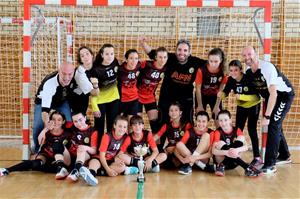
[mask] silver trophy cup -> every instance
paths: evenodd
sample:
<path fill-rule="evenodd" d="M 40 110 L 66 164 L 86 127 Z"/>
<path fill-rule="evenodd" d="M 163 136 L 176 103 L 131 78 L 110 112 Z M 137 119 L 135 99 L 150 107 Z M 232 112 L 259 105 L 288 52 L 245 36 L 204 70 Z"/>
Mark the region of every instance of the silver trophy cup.
<path fill-rule="evenodd" d="M 137 156 L 139 156 L 138 165 L 139 173 L 137 177 L 137 181 L 139 182 L 143 182 L 145 181 L 144 172 L 143 174 L 145 163 L 143 159 L 143 157 L 148 151 L 148 147 L 144 146 L 137 146 L 133 148 L 135 149 L 134 150 Z"/>

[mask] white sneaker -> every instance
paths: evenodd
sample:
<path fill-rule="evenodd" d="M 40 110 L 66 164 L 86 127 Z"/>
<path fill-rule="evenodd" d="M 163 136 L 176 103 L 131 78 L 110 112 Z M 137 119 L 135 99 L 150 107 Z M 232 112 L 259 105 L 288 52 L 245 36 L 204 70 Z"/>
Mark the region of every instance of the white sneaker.
<path fill-rule="evenodd" d="M 87 168 L 84 166 L 82 166 L 79 171 L 80 175 L 86 182 L 88 184 L 92 186 L 94 186 L 98 184 L 98 181 L 96 177 L 92 175 L 88 168 Z"/>
<path fill-rule="evenodd" d="M 272 174 L 277 172 L 277 170 L 276 166 L 270 166 L 266 167 L 262 167 L 261 170 L 264 174 L 269 175 L 267 174 Z"/>
<path fill-rule="evenodd" d="M 288 164 L 292 163 L 292 159 L 290 157 L 286 159 L 276 159 L 276 165 L 281 165 Z"/>
<path fill-rule="evenodd" d="M 133 166 L 129 167 L 126 166 L 125 168 L 124 175 L 129 175 L 138 174 L 139 173 L 139 169 L 138 168 Z"/>
<path fill-rule="evenodd" d="M 78 181 L 79 175 L 79 173 L 77 169 L 73 169 L 71 173 L 68 175 L 67 180 L 74 182 Z"/>
<path fill-rule="evenodd" d="M 158 165 L 154 167 L 151 169 L 152 174 L 153 173 L 157 173 L 160 172 L 160 166 Z"/>
<path fill-rule="evenodd" d="M 5 176 L 9 175 L 9 171 L 5 168 L 0 168 L 0 176 Z"/>
<path fill-rule="evenodd" d="M 61 180 L 65 179 L 68 175 L 69 174 L 66 168 L 63 167 L 62 166 L 56 174 L 55 179 L 57 180 Z"/>

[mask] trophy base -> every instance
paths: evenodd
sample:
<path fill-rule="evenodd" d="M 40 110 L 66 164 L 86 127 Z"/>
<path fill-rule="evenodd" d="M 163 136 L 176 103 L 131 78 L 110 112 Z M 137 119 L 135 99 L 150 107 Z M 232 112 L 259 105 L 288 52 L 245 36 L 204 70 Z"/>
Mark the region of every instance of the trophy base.
<path fill-rule="evenodd" d="M 137 182 L 145 182 L 146 179 L 145 178 L 141 178 L 137 177 Z"/>

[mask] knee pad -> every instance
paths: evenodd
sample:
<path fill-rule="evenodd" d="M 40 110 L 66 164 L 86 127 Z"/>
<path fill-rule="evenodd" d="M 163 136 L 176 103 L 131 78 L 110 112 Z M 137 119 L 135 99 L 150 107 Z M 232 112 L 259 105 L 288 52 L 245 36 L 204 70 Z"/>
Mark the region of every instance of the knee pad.
<path fill-rule="evenodd" d="M 54 154 L 63 154 L 64 150 L 64 145 L 62 143 L 58 142 L 54 142 L 52 147 Z"/>

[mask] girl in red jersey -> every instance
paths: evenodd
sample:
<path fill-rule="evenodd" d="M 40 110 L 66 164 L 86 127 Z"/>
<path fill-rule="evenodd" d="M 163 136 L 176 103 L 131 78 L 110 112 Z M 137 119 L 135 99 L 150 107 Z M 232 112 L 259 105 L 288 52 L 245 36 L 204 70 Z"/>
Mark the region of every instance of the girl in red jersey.
<path fill-rule="evenodd" d="M 159 130 L 158 109 L 156 99 L 155 92 L 161 80 L 164 76 L 164 73 L 166 69 L 165 65 L 168 59 L 168 53 L 165 47 L 160 47 L 156 49 L 155 61 L 148 61 L 142 62 L 140 73 L 138 81 L 139 106 L 139 115 L 142 116 L 143 109 L 143 105 L 148 117 L 152 132 L 156 132 Z"/>
<path fill-rule="evenodd" d="M 227 80 L 227 78 L 223 71 L 224 70 L 225 56 L 223 51 L 219 48 L 215 48 L 209 51 L 207 64 L 201 68 L 199 77 L 198 75 L 195 81 L 196 83 L 196 91 L 197 105 L 196 112 L 206 110 L 207 105 L 209 105 L 212 112 L 212 118 L 215 120 L 215 116 L 217 115 L 220 110 L 221 106 L 221 102 L 220 98 L 217 98 L 217 93 L 223 90 Z M 215 122 L 216 126 L 217 126 L 216 120 Z"/>
<path fill-rule="evenodd" d="M 81 113 L 74 113 L 72 118 L 74 125 L 72 129 L 72 133 L 71 144 L 70 148 L 68 149 L 71 155 L 72 159 L 76 159 L 74 168 L 68 176 L 67 179 L 74 182 L 78 181 L 79 173 L 83 178 L 89 185 L 94 185 L 98 184 L 98 180 L 92 175 L 88 172 L 87 168 L 82 166 L 90 160 L 92 156 L 96 154 L 97 149 L 98 133 L 94 128 L 87 124 L 85 116 Z M 90 169 L 95 171 L 93 167 Z"/>
<path fill-rule="evenodd" d="M 121 149 L 118 155 L 118 156 L 126 165 L 130 165 L 136 167 L 138 167 L 138 161 L 140 157 L 135 153 L 134 148 L 134 147 L 141 146 L 145 146 L 149 147 L 148 152 L 144 157 L 145 162 L 144 169 L 145 172 L 160 172 L 160 166 L 158 165 L 165 161 L 167 157 L 165 153 L 159 153 L 158 149 L 154 140 L 151 132 L 144 130 L 144 123 L 142 117 L 138 116 L 133 116 L 130 120 L 130 125 L 132 129 L 132 131 L 125 140 L 121 147 Z"/>
<path fill-rule="evenodd" d="M 181 105 L 177 102 L 175 102 L 170 104 L 169 110 L 170 122 L 167 123 L 163 125 L 159 131 L 155 134 L 154 138 L 157 142 L 160 138 L 160 144 L 159 146 L 160 150 L 164 150 L 168 155 L 173 153 L 175 149 L 177 142 L 180 141 L 185 131 L 193 127 L 192 126 L 189 122 L 183 122 L 181 119 L 182 114 Z"/>
<path fill-rule="evenodd" d="M 208 127 L 209 116 L 206 111 L 199 111 L 196 115 L 195 127 L 190 129 L 185 132 L 181 140 L 176 145 L 176 150 L 175 154 L 178 159 L 183 163 L 183 166 L 179 169 L 179 173 L 184 175 L 192 173 L 192 165 L 195 164 L 202 170 L 206 170 L 209 171 L 210 165 L 208 165 L 211 156 L 212 156 L 210 144 L 210 134 L 213 130 Z"/>
<path fill-rule="evenodd" d="M 139 75 L 139 71 L 141 66 L 141 64 L 138 59 L 138 54 L 137 50 L 133 49 L 128 49 L 130 50 L 126 51 L 125 56 L 126 61 L 121 64 L 118 71 L 118 85 L 120 96 L 121 103 L 120 104 L 119 110 L 119 114 L 126 116 L 130 119 L 132 116 L 137 114 L 138 112 L 138 98 L 137 79 Z"/>
<path fill-rule="evenodd" d="M 41 146 L 39 150 L 37 155 L 34 160 L 25 160 L 22 162 L 8 168 L 0 168 L 0 176 L 10 175 L 8 174 L 16 171 L 39 170 L 37 171 L 55 172 L 56 169 L 56 174 L 55 179 L 60 180 L 65 178 L 68 174 L 66 167 L 70 165 L 70 155 L 68 151 L 65 146 L 69 143 L 69 133 L 65 129 L 65 115 L 58 111 L 53 111 L 49 117 L 49 121 L 38 137 L 39 143 Z"/>
<path fill-rule="evenodd" d="M 221 110 L 217 117 L 220 126 L 214 133 L 214 138 L 213 143 L 212 150 L 216 163 L 216 169 L 215 174 L 218 176 L 225 176 L 225 169 L 233 169 L 237 167 L 237 166 L 241 166 L 245 171 L 245 175 L 251 177 L 256 177 L 261 175 L 262 173 L 253 166 L 248 164 L 241 159 L 242 153 L 248 150 L 245 138 L 242 131 L 238 128 L 232 126 L 231 115 L 229 111 L 225 110 Z"/>

